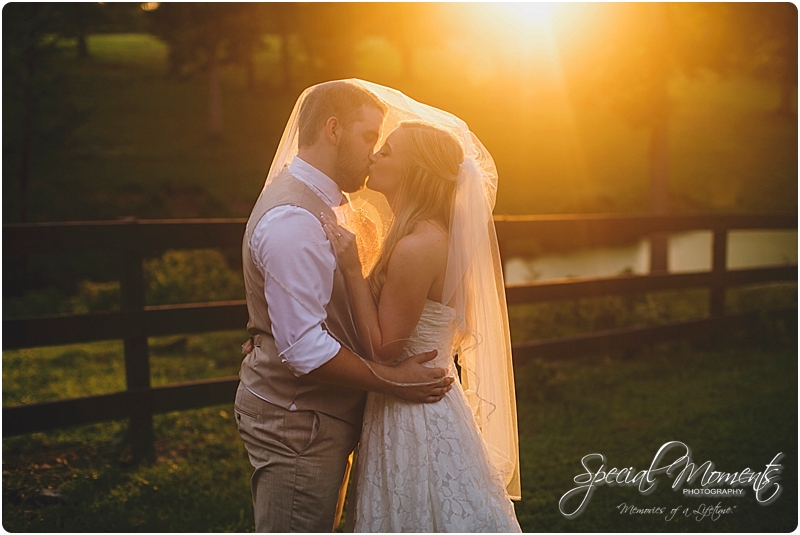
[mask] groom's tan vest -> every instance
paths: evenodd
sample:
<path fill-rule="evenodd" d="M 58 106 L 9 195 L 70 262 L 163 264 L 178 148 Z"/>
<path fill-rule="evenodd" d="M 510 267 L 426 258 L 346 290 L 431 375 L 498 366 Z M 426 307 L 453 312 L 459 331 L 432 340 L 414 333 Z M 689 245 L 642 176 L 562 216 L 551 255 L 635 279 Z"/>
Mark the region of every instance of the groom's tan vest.
<path fill-rule="evenodd" d="M 247 327 L 257 347 L 244 358 L 240 372 L 240 379 L 245 386 L 277 405 L 289 409 L 293 402 L 298 410 L 315 410 L 360 426 L 365 398 L 365 392 L 317 382 L 307 376 L 296 377 L 281 360 L 272 333 L 267 304 L 264 294 L 264 277 L 252 260 L 250 249 L 252 233 L 262 216 L 272 208 L 284 205 L 293 205 L 307 210 L 317 218 L 321 212 L 335 221 L 335 216 L 331 208 L 307 186 L 284 169 L 262 193 L 256 203 L 248 221 L 243 242 L 243 270 L 249 319 Z M 334 272 L 332 296 L 326 308 L 327 316 L 323 326 L 335 339 L 357 352 L 361 351 L 354 325 L 348 321 L 346 326 L 337 320 L 341 318 L 352 318 L 346 284 L 343 276 L 338 267 Z M 306 266 L 298 265 L 295 269 L 302 270 Z M 273 310 L 273 315 L 281 313 Z"/>

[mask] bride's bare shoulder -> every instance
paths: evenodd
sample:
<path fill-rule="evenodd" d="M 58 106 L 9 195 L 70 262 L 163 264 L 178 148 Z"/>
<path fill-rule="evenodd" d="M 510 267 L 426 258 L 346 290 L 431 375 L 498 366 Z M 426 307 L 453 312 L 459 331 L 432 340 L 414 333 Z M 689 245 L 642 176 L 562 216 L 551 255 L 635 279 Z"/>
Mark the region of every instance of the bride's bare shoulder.
<path fill-rule="evenodd" d="M 438 223 L 432 220 L 424 220 L 416 224 L 408 237 L 413 237 L 420 247 L 427 249 L 431 249 L 436 251 L 447 248 L 448 236 L 447 231 Z"/>
<path fill-rule="evenodd" d="M 437 301 L 441 299 L 441 288 L 446 270 L 448 250 L 448 238 L 446 233 L 435 225 L 427 222 L 423 222 L 416 225 L 410 233 L 398 241 L 393 250 L 388 263 L 385 290 L 387 286 L 399 288 L 403 288 L 404 295 L 409 298 L 415 296 L 420 298 L 426 297 Z M 421 311 L 422 301 L 418 302 Z"/>
<path fill-rule="evenodd" d="M 429 220 L 419 222 L 415 225 L 410 233 L 399 240 L 393 252 L 393 256 L 398 253 L 403 256 L 434 262 L 439 261 L 446 261 L 448 238 L 447 234 L 440 225 Z"/>

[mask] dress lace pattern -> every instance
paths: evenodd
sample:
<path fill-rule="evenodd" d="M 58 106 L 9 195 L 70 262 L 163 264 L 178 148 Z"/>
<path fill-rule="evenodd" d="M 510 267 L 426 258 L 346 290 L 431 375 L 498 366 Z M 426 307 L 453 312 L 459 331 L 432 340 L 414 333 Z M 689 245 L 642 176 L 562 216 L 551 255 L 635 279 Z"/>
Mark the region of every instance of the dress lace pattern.
<path fill-rule="evenodd" d="M 456 381 L 452 388 L 440 402 L 429 404 L 410 403 L 384 394 L 368 393 L 357 463 L 354 532 L 521 532 L 512 504 L 497 471 L 493 466 L 460 384 Z M 402 360 L 410 356 L 438 348 L 438 355 L 430 365 L 446 368 L 455 373 L 453 362 L 454 310 L 444 305 L 428 300 L 416 329 L 398 359 Z"/>

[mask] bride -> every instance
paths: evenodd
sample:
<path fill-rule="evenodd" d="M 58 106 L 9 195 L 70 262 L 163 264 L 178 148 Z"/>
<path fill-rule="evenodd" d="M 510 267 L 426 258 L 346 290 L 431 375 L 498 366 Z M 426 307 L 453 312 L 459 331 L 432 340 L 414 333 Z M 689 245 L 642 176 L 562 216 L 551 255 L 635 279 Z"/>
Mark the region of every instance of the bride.
<path fill-rule="evenodd" d="M 398 363 L 409 356 L 436 348 L 439 354 L 430 365 L 448 369 L 458 380 L 439 403 L 414 404 L 383 394 L 368 392 L 357 463 L 354 494 L 355 532 L 520 532 L 511 500 L 520 498 L 516 411 L 504 287 L 492 216 L 497 176 L 492 158 L 464 122 L 445 112 L 416 102 L 397 91 L 354 79 L 385 102 L 389 109 L 384 127 L 390 134 L 372 160 L 367 187 L 384 195 L 390 214 L 388 233 L 381 247 L 375 247 L 375 236 L 352 225 L 323 218 L 323 226 L 337 256 L 338 265 L 346 279 L 358 334 L 372 361 L 384 364 Z M 382 199 L 368 198 L 352 210 L 359 215 L 380 213 Z"/>

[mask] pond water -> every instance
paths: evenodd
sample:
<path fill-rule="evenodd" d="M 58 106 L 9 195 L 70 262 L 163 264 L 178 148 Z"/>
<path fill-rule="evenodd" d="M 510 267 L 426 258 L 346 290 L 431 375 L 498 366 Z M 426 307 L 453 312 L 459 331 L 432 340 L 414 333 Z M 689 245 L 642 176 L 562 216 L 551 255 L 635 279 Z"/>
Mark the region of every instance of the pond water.
<path fill-rule="evenodd" d="M 505 284 L 516 284 L 533 281 L 574 277 L 601 277 L 618 275 L 622 273 L 645 274 L 649 272 L 650 256 L 650 240 L 643 239 L 636 244 L 625 247 L 592 248 L 563 254 L 544 254 L 534 258 L 512 257 L 504 263 Z M 732 231 L 728 233 L 727 269 L 738 269 L 798 264 L 798 231 L 759 231 Z M 668 270 L 673 273 L 709 271 L 712 265 L 712 231 L 698 231 L 670 235 L 668 242 Z"/>

